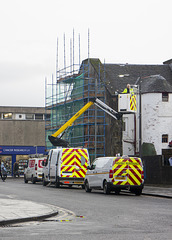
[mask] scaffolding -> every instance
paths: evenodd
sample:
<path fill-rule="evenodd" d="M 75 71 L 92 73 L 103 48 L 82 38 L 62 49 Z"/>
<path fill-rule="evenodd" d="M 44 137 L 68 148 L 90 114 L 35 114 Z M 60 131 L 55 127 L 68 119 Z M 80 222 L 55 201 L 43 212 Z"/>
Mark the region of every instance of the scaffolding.
<path fill-rule="evenodd" d="M 51 83 L 46 83 L 46 111 L 51 112 L 50 119 L 46 119 L 46 124 L 45 128 L 46 132 L 46 142 L 47 150 L 54 148 L 47 138 L 54 133 L 64 124 L 78 111 L 89 101 L 93 98 L 98 98 L 105 103 L 105 89 L 103 84 L 100 79 L 100 63 L 97 75 L 95 78 L 95 74 L 91 74 L 90 69 L 90 64 L 89 59 L 85 64 L 84 62 L 80 65 L 72 65 L 66 68 L 57 71 L 56 79 L 54 82 L 53 76 Z M 71 147 L 84 147 L 88 149 L 91 160 L 92 160 L 96 157 L 105 156 L 105 128 L 106 124 L 105 119 L 105 112 L 93 105 L 76 120 L 73 125 L 66 129 L 65 133 L 61 138 L 67 141 Z"/>

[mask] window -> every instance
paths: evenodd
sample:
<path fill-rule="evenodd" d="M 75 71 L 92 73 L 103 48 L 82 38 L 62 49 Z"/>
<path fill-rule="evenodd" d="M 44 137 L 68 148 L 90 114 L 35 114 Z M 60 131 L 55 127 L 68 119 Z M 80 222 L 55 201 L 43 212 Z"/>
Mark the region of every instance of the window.
<path fill-rule="evenodd" d="M 111 161 L 112 162 L 110 158 L 99 158 L 95 160 L 92 165 L 94 170 L 96 168 L 94 167 L 98 168 L 102 168 L 105 167 L 103 168 L 107 167 L 107 168 L 111 165 Z"/>
<path fill-rule="evenodd" d="M 4 114 L 3 115 L 3 119 L 12 119 L 12 113 L 6 113 Z"/>
<path fill-rule="evenodd" d="M 27 120 L 31 120 L 34 119 L 34 114 L 26 114 L 26 118 Z"/>
<path fill-rule="evenodd" d="M 162 137 L 162 143 L 168 143 L 168 134 L 163 134 Z"/>
<path fill-rule="evenodd" d="M 166 92 L 162 93 L 162 102 L 168 102 L 168 94 L 169 93 Z"/>
<path fill-rule="evenodd" d="M 43 120 L 43 114 L 35 114 L 35 119 L 38 120 Z"/>

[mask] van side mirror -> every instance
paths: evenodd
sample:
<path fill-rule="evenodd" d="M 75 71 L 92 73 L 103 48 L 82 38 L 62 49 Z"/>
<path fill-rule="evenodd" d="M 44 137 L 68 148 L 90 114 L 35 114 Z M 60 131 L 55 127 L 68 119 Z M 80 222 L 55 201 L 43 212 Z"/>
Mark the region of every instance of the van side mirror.
<path fill-rule="evenodd" d="M 47 161 L 42 161 L 42 166 L 47 166 Z"/>
<path fill-rule="evenodd" d="M 89 170 L 91 170 L 95 169 L 95 165 L 90 165 L 92 166 L 87 166 L 88 171 Z"/>

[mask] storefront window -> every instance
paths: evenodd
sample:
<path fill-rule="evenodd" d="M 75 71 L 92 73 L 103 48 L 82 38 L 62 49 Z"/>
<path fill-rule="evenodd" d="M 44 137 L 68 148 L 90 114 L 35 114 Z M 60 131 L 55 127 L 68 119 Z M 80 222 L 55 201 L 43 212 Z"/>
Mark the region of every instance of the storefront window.
<path fill-rule="evenodd" d="M 18 171 L 19 175 L 24 175 L 24 169 L 27 167 L 28 161 L 29 156 L 27 155 L 17 155 L 16 157 L 16 161 L 18 164 Z"/>

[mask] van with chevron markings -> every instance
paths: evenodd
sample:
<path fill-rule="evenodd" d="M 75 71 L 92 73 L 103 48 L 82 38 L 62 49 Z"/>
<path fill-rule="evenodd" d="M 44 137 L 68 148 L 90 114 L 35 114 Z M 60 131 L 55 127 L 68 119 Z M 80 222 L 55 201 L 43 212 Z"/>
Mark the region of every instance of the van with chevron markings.
<path fill-rule="evenodd" d="M 68 185 L 70 188 L 74 185 L 78 185 L 82 186 L 83 189 L 84 187 L 84 179 L 87 171 L 87 167 L 90 165 L 89 158 L 88 150 L 85 148 L 66 148 L 58 147 L 55 149 L 51 149 L 49 152 L 47 160 L 44 164 L 43 173 L 42 178 L 43 186 L 46 186 L 48 183 L 55 184 L 55 187 L 60 187 L 60 185 Z"/>
<path fill-rule="evenodd" d="M 100 157 L 95 159 L 91 165 L 87 167 L 88 170 L 86 174 L 84 183 L 86 192 L 91 192 L 92 189 L 103 189 L 104 193 L 109 194 L 112 190 L 117 194 L 119 194 L 121 190 L 128 190 L 133 193 L 137 195 L 141 195 L 144 184 L 144 173 L 142 161 L 140 158 L 134 157 L 123 156 L 121 157 Z"/>

